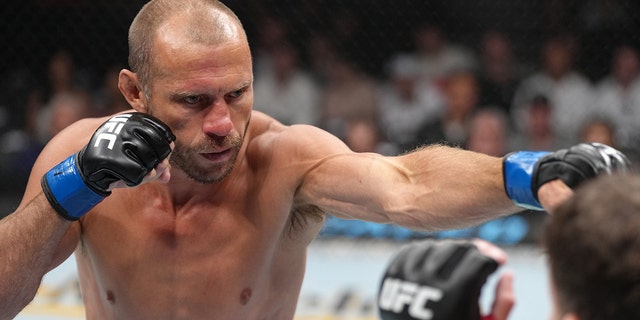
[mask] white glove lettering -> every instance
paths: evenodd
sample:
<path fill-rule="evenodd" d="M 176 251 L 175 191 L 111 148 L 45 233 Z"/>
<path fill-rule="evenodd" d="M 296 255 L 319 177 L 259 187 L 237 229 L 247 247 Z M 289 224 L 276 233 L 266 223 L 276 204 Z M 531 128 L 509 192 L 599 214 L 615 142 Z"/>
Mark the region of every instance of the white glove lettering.
<path fill-rule="evenodd" d="M 428 301 L 438 301 L 442 299 L 443 295 L 443 291 L 437 288 L 426 286 L 420 286 L 414 283 L 392 278 L 386 278 L 383 283 L 378 303 L 380 309 L 391 311 L 397 313 L 401 313 L 406 305 L 410 306 L 407 313 L 416 319 L 428 320 L 433 318 L 433 311 L 425 307 Z"/>
<path fill-rule="evenodd" d="M 118 135 L 124 125 L 132 114 L 122 114 L 113 117 L 106 122 L 103 126 L 105 130 L 98 135 L 93 147 L 97 148 L 102 140 L 107 140 L 108 144 L 107 148 L 112 150 Z"/>

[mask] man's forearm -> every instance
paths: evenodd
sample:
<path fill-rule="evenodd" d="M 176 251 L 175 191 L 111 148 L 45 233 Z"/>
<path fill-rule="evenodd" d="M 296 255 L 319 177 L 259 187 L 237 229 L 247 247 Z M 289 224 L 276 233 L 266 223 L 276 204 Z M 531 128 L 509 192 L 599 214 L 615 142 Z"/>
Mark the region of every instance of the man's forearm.
<path fill-rule="evenodd" d="M 440 229 L 468 227 L 504 215 L 516 212 L 522 209 L 515 206 L 505 193 L 502 175 L 502 159 L 478 153 L 442 146 L 430 146 L 416 152 L 400 157 L 405 168 L 410 168 L 412 183 L 425 192 L 418 198 L 420 202 L 418 206 L 422 208 L 428 208 L 430 221 L 425 221 L 425 227 Z"/>
<path fill-rule="evenodd" d="M 43 276 L 48 270 L 51 264 L 53 255 L 60 241 L 72 223 L 60 217 L 49 204 L 45 196 L 41 192 L 28 204 L 0 221 L 0 281 L 0 319 L 12 319 L 17 314 L 33 299 Z"/>

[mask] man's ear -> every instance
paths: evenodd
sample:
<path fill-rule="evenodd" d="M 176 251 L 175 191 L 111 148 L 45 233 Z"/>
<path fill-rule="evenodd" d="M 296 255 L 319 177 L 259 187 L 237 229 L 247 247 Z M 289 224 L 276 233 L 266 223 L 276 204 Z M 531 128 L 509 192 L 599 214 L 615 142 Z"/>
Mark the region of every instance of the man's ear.
<path fill-rule="evenodd" d="M 124 97 L 131 106 L 134 109 L 139 112 L 147 112 L 147 104 L 146 97 L 142 89 L 142 85 L 141 85 L 136 73 L 126 69 L 120 70 L 119 76 L 118 87 Z"/>

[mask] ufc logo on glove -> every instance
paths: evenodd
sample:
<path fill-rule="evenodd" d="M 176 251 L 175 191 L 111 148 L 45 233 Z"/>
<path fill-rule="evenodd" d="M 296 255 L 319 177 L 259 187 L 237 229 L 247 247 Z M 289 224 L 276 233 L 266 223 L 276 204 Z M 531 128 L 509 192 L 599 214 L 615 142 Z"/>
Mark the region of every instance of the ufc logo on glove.
<path fill-rule="evenodd" d="M 433 318 L 433 311 L 425 307 L 428 301 L 439 301 L 443 296 L 443 291 L 437 288 L 426 286 L 421 286 L 415 283 L 392 278 L 388 278 L 383 281 L 378 303 L 380 309 L 390 311 L 396 313 L 401 313 L 407 305 L 409 315 L 416 319 L 428 320 Z"/>
<path fill-rule="evenodd" d="M 115 144 L 117 137 L 124 125 L 128 120 L 132 114 L 122 114 L 113 117 L 106 122 L 103 126 L 104 131 L 98 134 L 97 138 L 93 146 L 95 148 L 99 147 L 100 141 L 106 140 L 109 142 L 107 148 L 112 150 Z"/>

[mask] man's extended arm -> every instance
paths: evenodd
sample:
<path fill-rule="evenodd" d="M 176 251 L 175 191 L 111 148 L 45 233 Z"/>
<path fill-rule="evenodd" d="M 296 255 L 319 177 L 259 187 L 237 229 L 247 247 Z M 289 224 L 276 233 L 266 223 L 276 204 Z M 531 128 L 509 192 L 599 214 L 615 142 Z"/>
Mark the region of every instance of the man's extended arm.
<path fill-rule="evenodd" d="M 506 196 L 502 175 L 502 159 L 456 148 L 434 145 L 397 157 L 385 157 L 375 154 L 352 153 L 347 150 L 338 154 L 333 150 L 323 150 L 324 154 L 332 154 L 317 161 L 306 176 L 298 193 L 299 197 L 316 205 L 328 213 L 336 216 L 384 223 L 392 223 L 417 229 L 436 230 L 465 227 L 478 224 L 484 221 L 515 212 L 520 209 Z"/>
<path fill-rule="evenodd" d="M 606 146 L 585 144 L 551 153 L 516 153 L 503 158 L 498 158 L 457 148 L 436 145 L 427 147 L 396 157 L 384 157 L 376 154 L 352 153 L 339 143 L 320 133 L 308 132 L 304 143 L 314 147 L 306 149 L 304 156 L 317 159 L 313 162 L 303 158 L 299 162 L 310 162 L 308 171 L 297 194 L 300 198 L 316 205 L 327 212 L 338 216 L 385 223 L 389 222 L 416 229 L 433 230 L 468 227 L 504 215 L 523 210 L 522 204 L 541 209 L 540 202 L 548 210 L 568 196 L 566 185 L 573 188 L 580 180 L 588 179 L 598 174 L 616 169 L 614 165 L 629 166 L 624 157 L 615 150 Z M 299 140 L 303 134 L 294 134 Z"/>

